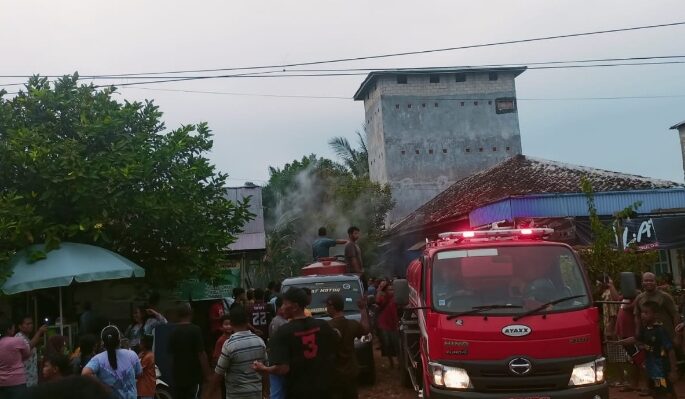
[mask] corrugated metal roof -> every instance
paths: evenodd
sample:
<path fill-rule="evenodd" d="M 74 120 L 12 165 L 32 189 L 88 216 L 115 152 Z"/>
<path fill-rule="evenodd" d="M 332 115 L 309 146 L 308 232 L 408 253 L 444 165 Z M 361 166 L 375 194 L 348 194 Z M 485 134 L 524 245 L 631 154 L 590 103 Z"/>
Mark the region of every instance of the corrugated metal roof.
<path fill-rule="evenodd" d="M 524 66 L 506 67 L 464 67 L 442 67 L 420 68 L 393 69 L 379 70 L 370 72 L 360 86 L 353 96 L 354 100 L 360 100 L 364 99 L 366 90 L 375 80 L 379 76 L 407 75 L 434 74 L 459 73 L 496 72 L 514 72 L 516 77 L 525 71 L 528 68 Z"/>
<path fill-rule="evenodd" d="M 567 194 L 527 195 L 523 197 L 511 198 L 485 205 L 473 210 L 469 215 L 470 226 L 480 226 L 502 220 L 512 220 L 517 217 L 569 217 L 588 216 L 587 199 L 583 193 Z M 676 188 L 674 189 L 634 190 L 615 192 L 602 192 L 594 194 L 595 204 L 599 215 L 611 216 L 638 201 L 642 203 L 637 213 L 656 213 L 663 210 L 685 208 L 685 188 Z"/>
<path fill-rule="evenodd" d="M 545 194 L 579 193 L 581 189 L 581 178 L 587 178 L 596 192 L 618 192 L 623 191 L 665 189 L 683 187 L 680 183 L 614 172 L 534 158 L 521 155 L 517 155 L 490 168 L 463 179 L 457 182 L 392 227 L 392 232 L 413 231 L 432 225 L 467 216 L 471 212 L 480 207 L 512 197 Z"/>
<path fill-rule="evenodd" d="M 261 233 L 243 233 L 238 236 L 237 241 L 230 245 L 229 249 L 233 251 L 260 250 L 265 249 L 266 243 L 266 236 L 263 232 Z"/>
<path fill-rule="evenodd" d="M 249 205 L 250 212 L 256 216 L 244 226 L 244 231 L 238 236 L 237 241 L 230 246 L 230 249 L 235 251 L 244 250 L 265 249 L 266 245 L 265 240 L 265 231 L 262 200 L 262 188 L 258 186 L 246 186 L 242 187 L 232 187 L 226 188 L 226 198 L 232 201 L 236 202 L 250 196 Z"/>

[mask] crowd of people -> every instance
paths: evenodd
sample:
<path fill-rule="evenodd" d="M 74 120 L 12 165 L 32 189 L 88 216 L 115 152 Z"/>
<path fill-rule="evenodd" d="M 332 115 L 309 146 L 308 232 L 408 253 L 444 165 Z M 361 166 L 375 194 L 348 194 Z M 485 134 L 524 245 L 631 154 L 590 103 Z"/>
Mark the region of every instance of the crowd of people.
<path fill-rule="evenodd" d="M 636 286 L 643 288 L 635 298 L 623 298 L 616 288 L 613 281 L 608 278 L 602 282 L 601 299 L 606 302 L 603 306 L 603 326 L 605 338 L 609 344 L 617 344 L 621 346 L 607 347 L 609 360 L 623 366 L 618 379 L 612 383 L 625 392 L 638 391 L 641 396 L 651 396 L 657 398 L 676 398 L 674 386 L 679 376 L 677 359 L 683 357 L 685 346 L 683 316 L 684 308 L 680 308 L 670 292 L 674 292 L 667 280 L 664 284 L 658 285 L 655 274 L 649 272 L 636 276 Z M 611 302 L 621 302 L 617 308 Z"/>
<path fill-rule="evenodd" d="M 393 367 L 399 344 L 397 326 L 399 321 L 390 280 L 364 280 L 366 292 L 359 301 L 360 321 L 345 317 L 345 298 L 335 292 L 325 299 L 329 321 L 311 317 L 312 291 L 305 287 L 289 289 L 282 293 L 280 283 L 272 282 L 264 289 L 234 288 L 231 297 L 215 301 L 209 306 L 208 333 L 195 324 L 194 309 L 189 302 L 178 303 L 170 314 L 174 325 L 162 342 L 165 348 L 156 347 L 154 352 L 164 351 L 170 360 L 170 388 L 175 399 L 213 399 L 226 398 L 257 399 L 358 398 L 357 383 L 359 371 L 354 341 L 371 333 L 378 338 L 383 356 L 387 357 L 389 366 Z M 46 340 L 47 325 L 34 328 L 32 317 L 24 317 L 13 323 L 0 320 L 0 399 L 77 397 L 59 396 L 59 392 L 70 393 L 69 387 L 83 386 L 78 390 L 89 393 L 89 398 L 134 399 L 155 398 L 157 377 L 155 355 L 153 351 L 155 330 L 170 322 L 157 308 L 158 297 L 149 304 L 133 307 L 130 324 L 123 328 L 107 324 L 102 326 L 90 304 L 86 303 L 79 319 L 80 335 L 78 344 L 72 353 L 67 350 L 64 337 L 52 336 Z M 332 246 L 345 243 L 345 253 L 350 272 L 362 274 L 361 251 L 357 244 L 360 234 L 359 228 L 350 227 L 347 240 L 328 240 L 325 229 L 321 229 L 313 251 L 314 257 L 325 257 Z M 37 350 L 44 341 L 48 341 L 40 357 Z"/>

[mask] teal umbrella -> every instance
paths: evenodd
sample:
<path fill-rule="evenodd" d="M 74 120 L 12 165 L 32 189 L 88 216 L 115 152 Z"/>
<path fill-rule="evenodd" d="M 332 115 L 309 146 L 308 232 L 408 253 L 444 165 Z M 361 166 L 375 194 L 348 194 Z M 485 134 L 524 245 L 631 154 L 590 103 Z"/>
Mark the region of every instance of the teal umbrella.
<path fill-rule="evenodd" d="M 44 250 L 44 244 L 35 245 L 17 253 L 10 262 L 12 274 L 2 286 L 2 291 L 7 295 L 47 288 L 60 288 L 60 319 L 62 319 L 61 287 L 69 286 L 73 281 L 80 283 L 145 276 L 145 270 L 131 261 L 111 251 L 100 247 L 84 244 L 63 242 L 58 249 L 47 252 L 46 258 L 32 262 L 29 257 L 30 252 Z"/>

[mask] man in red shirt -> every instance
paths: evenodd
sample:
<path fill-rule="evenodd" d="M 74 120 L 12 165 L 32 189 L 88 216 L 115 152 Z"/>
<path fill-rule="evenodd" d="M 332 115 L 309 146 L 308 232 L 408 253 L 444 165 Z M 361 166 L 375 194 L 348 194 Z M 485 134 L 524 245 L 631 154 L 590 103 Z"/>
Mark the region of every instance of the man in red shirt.
<path fill-rule="evenodd" d="M 224 308 L 223 300 L 218 300 L 213 303 L 210 307 L 209 311 L 210 329 L 210 342 L 215 342 L 223 334 L 222 323 L 222 318 L 226 312 Z"/>
<path fill-rule="evenodd" d="M 380 334 L 381 342 L 381 352 L 383 356 L 388 358 L 390 368 L 394 367 L 393 357 L 398 356 L 399 348 L 399 334 L 398 329 L 399 319 L 396 305 L 394 299 L 394 290 L 390 281 L 385 280 L 380 283 L 376 297 L 376 302 L 378 306 L 378 311 L 377 326 Z"/>

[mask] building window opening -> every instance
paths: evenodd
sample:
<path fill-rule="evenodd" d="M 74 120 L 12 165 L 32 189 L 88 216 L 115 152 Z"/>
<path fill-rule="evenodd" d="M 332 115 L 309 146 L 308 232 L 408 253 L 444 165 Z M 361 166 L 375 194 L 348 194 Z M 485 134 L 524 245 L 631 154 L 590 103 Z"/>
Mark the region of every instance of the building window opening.
<path fill-rule="evenodd" d="M 432 83 L 439 83 L 440 81 L 440 77 L 441 76 L 433 74 L 435 75 L 429 75 L 429 82 Z"/>
<path fill-rule="evenodd" d="M 478 101 L 474 101 L 474 106 L 478 106 Z"/>
<path fill-rule="evenodd" d="M 420 152 L 418 149 L 416 150 L 415 151 L 416 154 L 420 154 Z"/>
<path fill-rule="evenodd" d="M 492 101 L 490 99 L 488 102 L 488 105 L 492 105 Z"/>
<path fill-rule="evenodd" d="M 412 104 L 408 104 L 407 107 L 410 108 L 412 107 Z"/>
<path fill-rule="evenodd" d="M 465 106 L 465 102 L 462 101 L 460 104 L 462 107 Z"/>
<path fill-rule="evenodd" d="M 466 153 L 470 153 L 471 151 L 471 149 L 470 148 L 466 148 L 465 151 Z"/>
<path fill-rule="evenodd" d="M 395 105 L 396 109 L 399 109 L 401 107 L 399 106 L 401 105 L 397 104 Z"/>
<path fill-rule="evenodd" d="M 516 100 L 513 98 L 500 98 L 496 100 L 496 114 L 509 113 L 516 112 Z"/>
<path fill-rule="evenodd" d="M 422 103 L 422 108 L 425 108 L 426 106 L 426 104 L 424 103 Z"/>
<path fill-rule="evenodd" d="M 510 147 L 506 147 L 506 151 L 510 151 Z"/>
<path fill-rule="evenodd" d="M 483 148 L 481 148 L 483 147 L 479 148 L 479 152 L 483 152 Z"/>
<path fill-rule="evenodd" d="M 401 155 L 405 155 L 406 151 L 404 150 L 402 150 L 401 153 Z"/>
<path fill-rule="evenodd" d="M 489 80 L 492 81 L 497 81 L 498 79 L 498 73 L 496 72 L 490 72 L 489 75 Z"/>
<path fill-rule="evenodd" d="M 408 82 L 407 75 L 397 75 L 397 84 L 407 84 Z"/>
<path fill-rule="evenodd" d="M 669 256 L 668 251 L 664 250 L 659 250 L 658 253 L 659 256 L 657 261 L 653 264 L 652 269 L 654 273 L 658 276 L 662 276 L 666 274 L 671 272 L 669 264 Z"/>
<path fill-rule="evenodd" d="M 447 153 L 447 149 L 442 149 L 442 151 L 445 155 Z"/>
<path fill-rule="evenodd" d="M 455 76 L 455 82 L 465 82 L 466 80 L 466 74 L 464 73 L 457 73 Z"/>
<path fill-rule="evenodd" d="M 429 149 L 429 154 L 433 154 L 433 150 L 431 149 Z"/>
<path fill-rule="evenodd" d="M 437 107 L 439 106 L 439 103 L 435 102 L 437 103 L 434 103 L 434 106 Z"/>
<path fill-rule="evenodd" d="M 497 147 L 492 147 L 492 151 L 495 152 L 497 151 Z"/>

